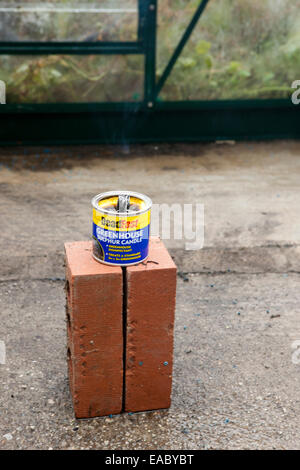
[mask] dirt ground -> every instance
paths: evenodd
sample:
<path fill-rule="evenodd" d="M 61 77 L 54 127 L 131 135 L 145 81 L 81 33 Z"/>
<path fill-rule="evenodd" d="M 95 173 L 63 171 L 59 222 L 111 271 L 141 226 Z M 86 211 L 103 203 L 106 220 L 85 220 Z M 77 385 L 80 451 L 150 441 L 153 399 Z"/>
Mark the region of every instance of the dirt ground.
<path fill-rule="evenodd" d="M 6 344 L 6 364 L 0 364 L 0 449 L 11 449 L 300 449 L 299 425 L 300 407 L 300 355 L 296 350 L 300 335 L 300 231 L 299 214 L 300 142 L 283 142 L 191 145 L 159 145 L 112 147 L 0 148 L 0 340 Z M 78 421 L 74 419 L 67 378 L 64 296 L 63 242 L 89 239 L 91 231 L 91 197 L 102 191 L 123 188 L 144 192 L 156 203 L 203 203 L 205 207 L 205 244 L 201 251 L 186 251 L 182 240 L 165 241 L 178 267 L 178 283 L 175 338 L 175 358 L 172 407 L 167 410 Z"/>

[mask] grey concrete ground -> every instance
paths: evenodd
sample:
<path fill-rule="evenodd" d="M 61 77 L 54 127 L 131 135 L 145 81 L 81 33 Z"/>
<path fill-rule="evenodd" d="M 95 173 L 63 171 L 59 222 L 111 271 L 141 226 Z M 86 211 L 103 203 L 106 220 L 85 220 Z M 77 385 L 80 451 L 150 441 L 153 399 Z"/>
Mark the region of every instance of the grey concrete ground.
<path fill-rule="evenodd" d="M 102 147 L 7 149 L 0 150 L 0 340 L 6 343 L 6 364 L 0 364 L 0 449 L 90 448 L 101 449 L 223 449 L 254 448 L 300 449 L 299 427 L 300 403 L 300 356 L 294 348 L 300 337 L 300 243 L 299 206 L 300 142 L 272 142 L 229 145 L 154 145 L 125 148 Z M 76 421 L 73 416 L 67 381 L 63 281 L 63 242 L 69 240 L 82 240 L 90 237 L 91 220 L 90 199 L 96 193 L 114 188 L 127 188 L 147 193 L 157 203 L 200 202 L 205 204 L 205 247 L 199 252 L 186 252 L 182 241 L 171 240 L 166 243 L 179 268 L 175 340 L 175 359 L 172 406 L 170 410 Z"/>

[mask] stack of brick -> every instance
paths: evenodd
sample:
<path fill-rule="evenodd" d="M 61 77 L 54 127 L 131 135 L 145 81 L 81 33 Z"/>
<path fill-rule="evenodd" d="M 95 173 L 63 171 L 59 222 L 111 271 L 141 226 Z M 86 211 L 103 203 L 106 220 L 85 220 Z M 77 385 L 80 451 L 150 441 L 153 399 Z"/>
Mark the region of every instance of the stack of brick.
<path fill-rule="evenodd" d="M 167 250 L 158 238 L 151 238 L 150 243 L 149 256 L 146 261 L 135 266 L 124 268 L 100 264 L 92 258 L 92 242 L 74 242 L 65 244 L 66 258 L 66 302 L 68 347 L 68 361 L 70 386 L 76 418 L 84 418 L 116 414 L 124 411 L 131 412 L 166 408 L 170 406 L 172 381 L 174 316 L 176 287 L 176 268 Z"/>

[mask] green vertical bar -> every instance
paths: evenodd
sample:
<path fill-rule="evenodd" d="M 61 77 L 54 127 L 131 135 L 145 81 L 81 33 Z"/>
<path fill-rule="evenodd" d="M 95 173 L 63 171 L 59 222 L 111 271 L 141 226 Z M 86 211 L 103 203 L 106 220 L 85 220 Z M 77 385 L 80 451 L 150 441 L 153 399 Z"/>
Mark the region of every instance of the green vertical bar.
<path fill-rule="evenodd" d="M 155 97 L 156 73 L 156 29 L 157 7 L 157 0 L 144 0 L 147 4 L 147 16 L 144 41 L 145 41 L 145 74 L 144 95 L 144 99 L 145 103 L 148 108 L 153 108 L 154 104 Z"/>

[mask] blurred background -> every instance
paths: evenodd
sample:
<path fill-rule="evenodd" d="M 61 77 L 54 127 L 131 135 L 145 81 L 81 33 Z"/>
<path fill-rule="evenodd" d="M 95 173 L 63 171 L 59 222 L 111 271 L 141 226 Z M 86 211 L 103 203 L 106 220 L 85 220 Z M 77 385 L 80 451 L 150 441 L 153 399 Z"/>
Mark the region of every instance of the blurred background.
<path fill-rule="evenodd" d="M 210 0 L 192 35 L 159 96 L 164 100 L 193 100 L 287 98 L 290 94 L 290 85 L 297 76 L 300 66 L 300 0 Z M 69 56 L 60 54 L 45 56 L 0 56 L 0 78 L 7 82 L 7 103 L 84 102 L 140 101 L 143 93 L 143 56 Z M 108 0 L 102 1 L 56 0 L 41 2 L 26 0 L 9 2 L 0 0 L 0 41 L 137 41 L 138 0 Z M 158 2 L 157 55 L 156 77 L 159 78 L 200 2 L 196 0 L 166 0 Z"/>

